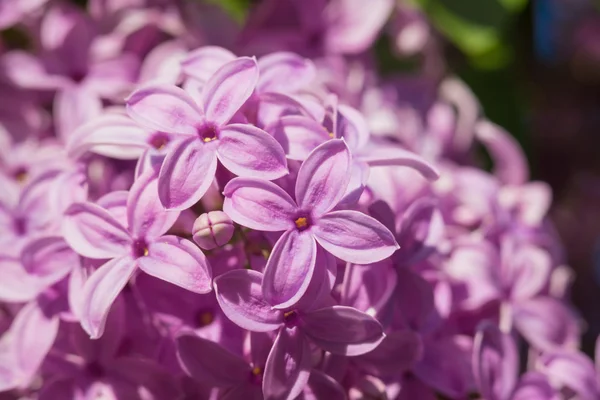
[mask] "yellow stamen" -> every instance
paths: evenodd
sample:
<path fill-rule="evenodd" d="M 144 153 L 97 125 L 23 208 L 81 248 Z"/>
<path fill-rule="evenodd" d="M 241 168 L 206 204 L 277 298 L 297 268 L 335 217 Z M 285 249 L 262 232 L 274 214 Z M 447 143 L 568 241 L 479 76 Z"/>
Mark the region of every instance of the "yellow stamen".
<path fill-rule="evenodd" d="M 24 183 L 28 176 L 29 175 L 25 172 L 19 172 L 15 177 L 16 181 L 20 183 Z"/>
<path fill-rule="evenodd" d="M 149 252 L 150 251 L 146 248 L 144 248 L 143 254 L 144 256 L 148 256 Z"/>
<path fill-rule="evenodd" d="M 214 319 L 212 313 L 208 312 L 203 312 L 200 316 L 200 321 L 202 325 L 202 326 L 206 326 L 212 323 Z"/>
<path fill-rule="evenodd" d="M 334 133 L 331 132 L 327 134 L 330 136 L 328 137 L 333 138 L 334 137 Z"/>
<path fill-rule="evenodd" d="M 209 137 L 205 138 L 202 140 L 206 143 L 210 142 L 216 139 L 216 137 L 208 138 Z"/>
<path fill-rule="evenodd" d="M 292 310 L 293 311 L 288 311 L 284 313 L 284 318 L 286 319 L 293 315 L 296 312 Z"/>
<path fill-rule="evenodd" d="M 296 227 L 300 229 L 302 228 L 306 228 L 308 224 L 307 218 L 303 217 L 301 217 L 295 220 Z"/>
<path fill-rule="evenodd" d="M 262 373 L 262 369 L 259 367 L 254 367 L 252 370 L 252 374 L 256 375 L 256 376 L 261 374 Z"/>

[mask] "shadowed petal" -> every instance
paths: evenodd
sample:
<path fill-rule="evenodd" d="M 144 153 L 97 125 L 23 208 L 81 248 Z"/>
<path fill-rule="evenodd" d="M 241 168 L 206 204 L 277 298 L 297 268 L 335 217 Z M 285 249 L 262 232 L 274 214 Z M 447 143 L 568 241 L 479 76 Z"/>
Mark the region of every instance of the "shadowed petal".
<path fill-rule="evenodd" d="M 231 124 L 223 128 L 220 133 L 217 153 L 220 161 L 228 170 L 239 176 L 245 176 L 270 180 L 278 178 L 288 173 L 287 164 L 285 154 L 280 144 L 270 135 L 264 131 L 251 125 L 237 124 Z"/>
<path fill-rule="evenodd" d="M 106 210 L 95 204 L 87 202 L 88 203 L 76 203 L 70 206 L 65 212 L 62 225 L 62 231 L 66 242 L 78 253 L 86 257 L 97 259 L 104 259 L 126 254 L 129 252 L 132 239 L 126 229 L 114 218 Z"/>
<path fill-rule="evenodd" d="M 300 56 L 294 53 L 286 52 L 277 52 L 263 56 L 258 60 L 258 64 L 260 71 L 260 78 L 258 83 L 257 90 L 261 92 L 294 92 L 303 88 L 315 78 L 316 74 L 315 66 L 311 61 Z"/>
<path fill-rule="evenodd" d="M 323 349 L 334 354 L 353 356 L 360 355 L 371 351 L 379 345 L 384 337 L 382 326 L 376 319 L 354 308 L 342 306 L 332 306 L 310 312 L 301 316 L 301 329 L 313 342 Z"/>
<path fill-rule="evenodd" d="M 369 140 L 370 135 L 367 123 L 361 113 L 357 110 L 351 107 L 339 104 L 335 127 L 336 131 L 335 133 L 338 138 L 344 138 L 348 145 L 348 147 L 354 151 L 361 149 Z"/>
<path fill-rule="evenodd" d="M 281 309 L 288 308 L 297 303 L 307 289 L 313 276 L 317 251 L 317 246 L 313 237 L 307 232 L 302 233 L 297 230 L 289 230 L 282 235 L 273 248 L 265 267 L 262 285 L 264 298 L 274 307 Z"/>
<path fill-rule="evenodd" d="M 215 342 L 193 335 L 182 335 L 176 339 L 177 351 L 178 358 L 185 371 L 196 380 L 200 382 L 204 382 L 212 386 L 223 387 L 231 387 L 248 381 L 251 374 L 251 368 L 249 364 L 240 357 L 227 350 Z"/>
<path fill-rule="evenodd" d="M 600 390 L 597 380 L 597 374 L 593 362 L 584 353 L 570 350 L 542 356 L 543 371 L 554 385 L 559 388 L 568 388 L 575 393 L 577 399 L 586 400 L 594 400 L 600 398 Z"/>
<path fill-rule="evenodd" d="M 399 247 L 394 238 L 393 234 L 382 224 L 373 218 L 357 211 L 346 210 L 330 212 L 321 217 L 313 227 L 312 231 L 318 243 L 331 253 L 342 260 L 359 264 L 365 264 L 379 261 L 392 255 Z"/>
<path fill-rule="evenodd" d="M 272 134 L 275 139 L 281 144 L 289 159 L 302 161 L 306 159 L 312 150 L 322 143 L 331 139 L 326 130 L 322 125 L 311 118 L 299 115 L 294 115 L 290 116 L 285 116 L 276 120 L 265 128 L 266 131 Z"/>
<path fill-rule="evenodd" d="M 167 85 L 156 84 L 152 85 L 148 85 L 137 90 L 129 96 L 126 100 L 127 113 L 136 121 L 142 125 L 153 130 L 177 134 L 196 135 L 196 127 L 203 119 L 202 113 L 192 99 L 184 90 L 172 85 Z"/>
<path fill-rule="evenodd" d="M 189 52 L 181 64 L 182 69 L 185 74 L 193 78 L 202 82 L 208 81 L 215 72 L 226 63 L 235 60 L 236 56 L 228 50 L 217 46 L 204 46 L 193 51 Z"/>
<path fill-rule="evenodd" d="M 372 351 L 358 357 L 354 359 L 361 369 L 375 376 L 384 377 L 391 377 L 398 376 L 411 369 L 414 364 L 422 357 L 423 346 L 420 335 L 410 330 L 403 331 L 394 331 L 386 336 L 377 348 Z"/>
<path fill-rule="evenodd" d="M 129 192 L 127 203 L 127 217 L 129 230 L 133 236 L 149 239 L 161 236 L 170 229 L 179 216 L 179 212 L 175 211 L 167 211 L 162 205 L 158 196 L 158 182 L 156 177 L 151 173 L 146 173 L 136 179 Z"/>
<path fill-rule="evenodd" d="M 299 169 L 295 190 L 296 200 L 299 206 L 304 209 L 311 209 L 318 216 L 332 209 L 343 196 L 350 179 L 351 154 L 345 142 L 341 140 L 331 140 L 322 144 L 313 150 Z"/>
<path fill-rule="evenodd" d="M 335 379 L 318 370 L 312 370 L 306 387 L 305 387 L 302 399 L 305 400 L 318 400 L 322 399 L 333 400 L 346 400 L 347 398 L 345 390 Z"/>
<path fill-rule="evenodd" d="M 242 269 L 238 269 L 226 273 L 215 278 L 214 283 L 214 287 L 217 300 L 222 310 L 229 319 L 244 329 L 256 332 L 267 332 L 277 329 L 283 322 L 283 314 L 281 311 L 272 309 L 271 305 L 263 298 L 261 286 L 263 275 L 257 271 Z"/>
<path fill-rule="evenodd" d="M 248 57 L 240 57 L 220 67 L 208 81 L 202 92 L 204 111 L 207 119 L 220 125 L 227 123 L 252 94 L 256 86 L 259 76 L 259 72 L 256 59 Z"/>
<path fill-rule="evenodd" d="M 190 207 L 201 198 L 213 182 L 217 166 L 216 153 L 193 137 L 182 141 L 173 148 L 166 157 L 160 170 L 158 184 L 158 194 L 162 204 L 168 209 L 182 210 Z"/>
<path fill-rule="evenodd" d="M 510 400 L 524 400 L 547 399 L 559 399 L 558 395 L 555 389 L 550 384 L 547 376 L 539 372 L 526 372 L 521 378 Z"/>
<path fill-rule="evenodd" d="M 103 265 L 95 271 L 85 283 L 82 296 L 83 300 L 81 320 L 81 324 L 85 331 L 89 334 L 92 339 L 97 339 L 103 334 L 107 317 L 111 307 L 116 298 L 128 282 L 137 267 L 135 262 L 129 255 L 111 260 Z"/>
<path fill-rule="evenodd" d="M 176 236 L 163 236 L 153 242 L 148 244 L 148 255 L 137 259 L 140 268 L 148 274 L 196 293 L 207 293 L 211 291 L 211 284 L 212 272 L 209 264 L 201 250 L 194 244 L 190 241 Z"/>
<path fill-rule="evenodd" d="M 293 218 L 297 207 L 294 201 L 282 188 L 271 182 L 259 179 L 245 178 L 234 178 L 225 187 L 223 193 L 225 197 L 223 210 L 232 220 L 241 225 L 253 229 L 264 231 L 281 231 L 294 228 Z"/>
<path fill-rule="evenodd" d="M 291 400 L 296 398 L 302 391 L 308 382 L 311 366 L 311 355 L 309 345 L 303 334 L 298 327 L 290 328 L 282 328 L 277 337 L 267 360 L 263 381 L 263 393 L 266 400 Z"/>

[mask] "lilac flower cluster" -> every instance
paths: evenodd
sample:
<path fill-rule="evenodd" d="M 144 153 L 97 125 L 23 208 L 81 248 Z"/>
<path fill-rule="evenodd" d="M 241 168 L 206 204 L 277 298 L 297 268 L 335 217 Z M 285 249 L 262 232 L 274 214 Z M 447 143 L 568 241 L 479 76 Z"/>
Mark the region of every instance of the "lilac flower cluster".
<path fill-rule="evenodd" d="M 395 399 L 412 400 L 477 398 L 499 400 L 600 398 L 597 367 L 577 350 L 581 323 L 567 301 L 572 274 L 546 215 L 552 198 L 543 182 L 530 182 L 525 157 L 512 136 L 480 116 L 475 98 L 456 78 L 379 80 L 367 56 L 343 56 L 366 50 L 392 12 L 393 30 L 410 51 L 427 51 L 405 37 L 409 25 L 429 29 L 417 11 L 395 7 L 392 1 L 375 1 L 369 11 L 357 0 L 306 1 L 310 15 L 300 15 L 302 28 L 278 31 L 269 13 L 292 19 L 284 10 L 256 11 L 240 36 L 237 53 L 215 45 L 214 31 L 226 37 L 230 25 L 191 24 L 186 17 L 200 11 L 160 1 L 90 1 L 88 13 L 62 3 L 18 0 L 16 9 L 0 4 L 1 26 L 26 25 L 36 50 L 6 50 L 0 59 L 0 397 L 31 399 Z M 491 174 L 478 167 L 475 149 L 486 148 L 495 166 Z M 200 10 L 216 22 L 221 17 L 215 10 Z M 297 1 L 279 3 L 295 8 Z"/>

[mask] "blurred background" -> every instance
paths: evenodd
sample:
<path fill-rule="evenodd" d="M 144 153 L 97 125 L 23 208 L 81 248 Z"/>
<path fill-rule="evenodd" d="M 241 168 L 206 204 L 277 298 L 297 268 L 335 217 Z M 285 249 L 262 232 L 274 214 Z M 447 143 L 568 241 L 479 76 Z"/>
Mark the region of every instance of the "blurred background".
<path fill-rule="evenodd" d="M 455 74 L 471 88 L 487 118 L 503 127 L 519 141 L 525 150 L 531 171 L 531 179 L 549 182 L 555 194 L 551 217 L 565 246 L 568 262 L 577 273 L 572 292 L 573 301 L 588 324 L 582 343 L 584 351 L 591 353 L 600 330 L 600 187 L 600 0 L 398 0 L 395 9 L 372 49 L 376 66 L 383 76 L 395 76 L 438 79 Z M 240 28 L 241 38 L 253 23 L 269 24 L 269 9 L 277 2 L 256 0 L 168 0 L 215 8 Z M 2 30 L 2 45 L 7 48 L 27 46 L 27 39 L 17 27 Z M 418 98 L 425 89 L 417 85 L 409 95 Z M 219 25 L 220 21 L 201 21 L 204 26 Z M 187 17 L 192 19 L 203 17 L 191 11 Z M 11 7 L 9 1 L 0 2 L 0 7 Z M 88 6 L 85 0 L 74 0 L 81 6 Z M 228 38 L 218 38 L 213 42 L 226 42 Z M 302 53 L 302 47 L 292 49 Z"/>

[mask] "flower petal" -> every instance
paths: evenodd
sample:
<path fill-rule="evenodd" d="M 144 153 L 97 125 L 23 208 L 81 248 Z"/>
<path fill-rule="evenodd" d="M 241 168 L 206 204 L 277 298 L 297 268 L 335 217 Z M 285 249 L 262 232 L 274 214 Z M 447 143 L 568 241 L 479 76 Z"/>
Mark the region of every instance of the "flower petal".
<path fill-rule="evenodd" d="M 380 344 L 372 351 L 357 357 L 354 359 L 361 369 L 370 374 L 380 377 L 390 377 L 399 376 L 412 368 L 422 355 L 423 346 L 420 335 L 410 330 L 403 330 L 401 331 L 395 331 L 387 335 Z"/>
<path fill-rule="evenodd" d="M 110 309 L 115 300 L 121 291 L 125 286 L 137 268 L 136 262 L 130 256 L 125 256 L 109 261 L 96 270 L 85 283 L 82 296 L 83 300 L 81 320 L 81 324 L 85 331 L 89 334 L 92 339 L 96 339 L 102 336 Z"/>
<path fill-rule="evenodd" d="M 336 117 L 335 132 L 336 137 L 341 138 L 343 137 L 352 151 L 358 150 L 364 147 L 369 140 L 370 136 L 368 125 L 361 113 L 357 110 L 351 107 L 344 105 L 339 105 Z"/>
<path fill-rule="evenodd" d="M 217 277 L 214 281 L 214 287 L 217 300 L 221 308 L 227 317 L 236 324 L 244 329 L 256 332 L 267 332 L 277 329 L 283 322 L 283 314 L 281 311 L 272 309 L 269 303 L 263 298 L 261 284 L 263 278 L 262 274 L 256 271 L 243 269 L 239 269 L 228 272 Z"/>
<path fill-rule="evenodd" d="M 302 330 L 313 342 L 324 350 L 340 355 L 355 356 L 367 353 L 376 348 L 384 338 L 383 329 L 381 325 L 377 320 L 365 313 L 350 307 L 340 306 L 332 306 L 313 311 L 302 315 L 300 321 L 300 326 Z"/>
<path fill-rule="evenodd" d="M 260 70 L 260 77 L 257 88 L 258 92 L 276 92 L 291 93 L 303 88 L 311 82 L 315 78 L 316 74 L 315 67 L 311 60 L 302 57 L 294 53 L 286 52 L 276 52 L 261 57 L 258 61 L 258 66 Z"/>
<path fill-rule="evenodd" d="M 282 146 L 286 154 L 289 159 L 302 161 L 306 159 L 312 150 L 321 144 L 331 139 L 326 130 L 322 125 L 311 118 L 299 115 L 292 115 L 279 118 L 265 128 Z"/>
<path fill-rule="evenodd" d="M 186 372 L 197 381 L 206 383 L 212 386 L 223 387 L 231 387 L 247 381 L 251 374 L 251 367 L 245 360 L 227 350 L 215 342 L 190 334 L 181 336 L 176 339 L 177 355 L 180 363 Z"/>
<path fill-rule="evenodd" d="M 217 166 L 217 159 L 214 151 L 193 137 L 180 142 L 170 151 L 163 162 L 159 175 L 158 188 L 158 195 L 162 204 L 168 209 L 182 210 L 190 207 L 198 201 L 206 192 L 213 182 Z"/>
<path fill-rule="evenodd" d="M 172 85 L 152 84 L 141 88 L 132 93 L 126 100 L 126 106 L 127 112 L 132 118 L 143 126 L 153 130 L 176 134 L 196 135 L 196 127 L 203 119 L 202 113 L 191 97 L 182 89 Z"/>
<path fill-rule="evenodd" d="M 5 256 L 0 256 L 0 269 L 2 272 L 2 284 L 0 284 L 0 301 L 19 303 L 32 300 L 45 288 L 35 284 L 32 278 L 23 267 L 21 262 L 18 258 Z"/>
<path fill-rule="evenodd" d="M 357 211 L 346 210 L 330 212 L 324 215 L 312 226 L 312 231 L 318 243 L 331 253 L 342 260 L 359 264 L 373 263 L 386 258 L 393 254 L 399 247 L 392 233 L 382 224 L 373 218 Z"/>
<path fill-rule="evenodd" d="M 263 278 L 262 287 L 264 298 L 275 308 L 283 309 L 288 308 L 296 304 L 306 291 L 311 281 L 315 267 L 317 248 L 316 242 L 310 233 L 296 230 L 288 230 L 281 236 L 273 248 L 266 265 Z"/>
<path fill-rule="evenodd" d="M 281 329 L 275 341 L 266 363 L 263 381 L 263 393 L 266 400 L 272 400 L 276 399 L 289 400 L 295 399 L 302 391 L 308 382 L 311 368 L 311 354 L 308 342 L 301 331 L 297 326 L 291 329 L 285 328 Z"/>
<path fill-rule="evenodd" d="M 204 46 L 188 53 L 184 60 L 181 62 L 181 66 L 184 73 L 189 76 L 204 83 L 207 82 L 216 71 L 225 64 L 236 59 L 236 56 L 228 50 L 217 46 Z"/>
<path fill-rule="evenodd" d="M 161 236 L 171 228 L 179 216 L 179 212 L 165 210 L 158 196 L 158 179 L 151 173 L 146 173 L 135 180 L 129 192 L 127 203 L 127 217 L 129 230 L 133 236 L 149 239 Z"/>
<path fill-rule="evenodd" d="M 141 155 L 149 146 L 147 141 L 150 135 L 149 131 L 142 128 L 134 121 L 130 118 L 124 115 L 116 114 L 104 114 L 78 127 L 69 138 L 67 145 L 67 149 L 69 156 L 75 158 L 81 156 L 87 151 L 108 157 L 119 159 L 138 159 Z"/>
<path fill-rule="evenodd" d="M 379 143 L 377 144 L 371 143 L 362 149 L 358 158 L 372 167 L 383 166 L 403 166 L 410 167 L 417 171 L 424 177 L 430 180 L 437 180 L 440 175 L 438 169 L 431 163 L 417 154 L 397 146 L 391 145 L 388 143 Z"/>
<path fill-rule="evenodd" d="M 333 378 L 318 370 L 312 370 L 307 385 L 304 390 L 303 396 L 303 400 L 317 400 L 321 399 L 334 400 L 346 400 L 347 398 L 344 388 Z"/>
<path fill-rule="evenodd" d="M 337 204 L 344 194 L 351 176 L 351 154 L 345 142 L 341 140 L 331 140 L 320 145 L 311 152 L 299 169 L 295 189 L 296 201 L 301 208 L 308 210 L 312 209 L 316 216 L 320 215 L 330 210 Z"/>
<path fill-rule="evenodd" d="M 126 254 L 129 252 L 132 239 L 127 231 L 115 218 L 110 215 L 108 211 L 93 203 L 85 202 L 87 203 L 76 203 L 70 206 L 65 212 L 62 225 L 62 231 L 66 242 L 78 253 L 86 257 L 97 259 L 104 259 Z"/>
<path fill-rule="evenodd" d="M 67 244 L 61 237 L 55 236 L 42 236 L 32 240 L 21 250 L 21 262 L 28 274 L 33 277 L 44 287 L 48 287 L 59 281 L 63 278 L 80 263 L 80 258 Z"/>
<path fill-rule="evenodd" d="M 512 395 L 511 400 L 521 400 L 544 399 L 555 399 L 559 398 L 557 392 L 550 384 L 547 376 L 539 372 L 532 371 L 524 374 L 521 378 L 515 390 Z"/>
<path fill-rule="evenodd" d="M 241 124 L 231 124 L 223 128 L 220 132 L 217 154 L 220 161 L 228 170 L 239 176 L 245 176 L 272 180 L 283 176 L 288 173 L 286 157 L 281 145 L 268 133 L 251 125 Z"/>
<path fill-rule="evenodd" d="M 597 372 L 591 359 L 581 352 L 569 350 L 550 354 L 546 354 L 541 357 L 541 364 L 544 372 L 552 383 L 558 388 L 567 388 L 576 395 L 575 398 L 583 400 L 594 400 L 600 398 L 600 388 L 597 381 Z"/>
<path fill-rule="evenodd" d="M 176 236 L 164 236 L 148 244 L 148 255 L 137 259 L 140 268 L 148 274 L 196 293 L 207 293 L 211 291 L 211 286 L 212 272 L 209 264 L 201 250 L 194 244 L 190 241 Z"/>
<path fill-rule="evenodd" d="M 241 225 L 252 229 L 264 231 L 281 231 L 294 228 L 293 218 L 297 207 L 294 201 L 282 188 L 271 182 L 259 179 L 245 178 L 234 178 L 225 187 L 223 193 L 225 197 L 223 211 L 235 222 Z"/>
<path fill-rule="evenodd" d="M 207 119 L 220 125 L 223 125 L 228 122 L 252 94 L 258 81 L 259 75 L 258 65 L 254 58 L 246 57 L 240 57 L 220 67 L 208 81 L 202 92 L 204 111 Z"/>

